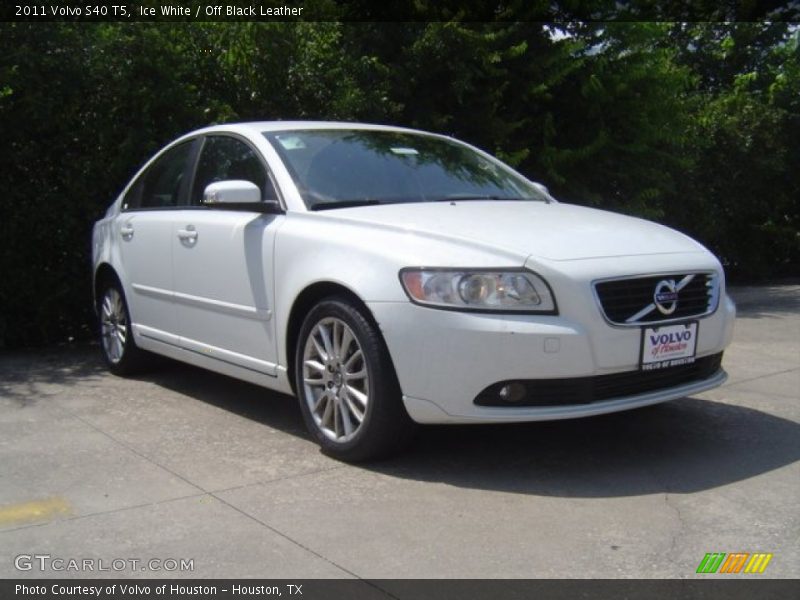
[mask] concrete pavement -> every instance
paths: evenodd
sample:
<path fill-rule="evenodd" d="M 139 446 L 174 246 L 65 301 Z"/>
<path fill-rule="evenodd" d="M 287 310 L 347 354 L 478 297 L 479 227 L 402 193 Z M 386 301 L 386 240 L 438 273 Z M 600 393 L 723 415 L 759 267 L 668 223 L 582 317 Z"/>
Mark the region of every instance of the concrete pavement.
<path fill-rule="evenodd" d="M 103 371 L 97 347 L 0 355 L 0 577 L 262 577 L 266 578 L 691 577 L 706 552 L 773 552 L 765 577 L 800 577 L 800 465 L 800 285 L 734 289 L 740 312 L 734 342 L 723 359 L 731 380 L 721 389 L 649 408 L 590 419 L 505 426 L 426 427 L 406 454 L 376 465 L 348 466 L 325 457 L 308 438 L 294 400 L 254 386 L 169 361 L 137 379 L 120 379 Z M 37 554 L 66 559 L 120 560 L 193 559 L 193 571 L 142 571 L 140 566 L 106 571 L 17 570 L 14 557 Z"/>

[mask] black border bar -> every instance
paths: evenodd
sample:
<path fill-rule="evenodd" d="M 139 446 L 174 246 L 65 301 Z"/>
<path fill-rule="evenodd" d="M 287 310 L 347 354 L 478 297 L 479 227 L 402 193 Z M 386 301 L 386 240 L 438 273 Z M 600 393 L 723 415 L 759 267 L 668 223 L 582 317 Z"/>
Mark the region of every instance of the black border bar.
<path fill-rule="evenodd" d="M 299 600 L 577 600 L 581 599 L 608 600 L 694 599 L 713 600 L 781 600 L 800 597 L 800 579 L 761 579 L 759 575 L 731 576 L 708 575 L 698 579 L 676 580 L 653 580 L 631 579 L 605 580 L 579 579 L 574 580 L 476 579 L 447 580 L 415 579 L 336 580 L 326 579 L 214 579 L 158 579 L 144 580 L 122 579 L 26 579 L 0 580 L 0 597 L 5 599 L 68 600 L 116 600 L 131 599 L 142 600 L 191 598 L 201 600 L 257 599 L 276 598 Z"/>
<path fill-rule="evenodd" d="M 418 22 L 439 21 L 479 22 L 493 21 L 562 22 L 686 21 L 701 22 L 761 21 L 800 21 L 800 0 L 467 0 L 436 0 L 421 2 L 417 0 L 293 0 L 118 0 L 108 3 L 90 0 L 8 0 L 0 3 L 0 21 L 11 22 L 201 22 L 272 21 Z M 168 6 L 178 9 L 177 13 L 165 14 L 161 9 Z"/>

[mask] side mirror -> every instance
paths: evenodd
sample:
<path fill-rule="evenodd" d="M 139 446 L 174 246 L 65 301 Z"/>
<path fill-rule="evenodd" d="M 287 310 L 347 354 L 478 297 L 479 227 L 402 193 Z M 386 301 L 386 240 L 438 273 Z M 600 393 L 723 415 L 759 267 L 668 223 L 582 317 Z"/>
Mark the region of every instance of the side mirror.
<path fill-rule="evenodd" d="M 225 205 L 232 204 L 254 204 L 261 203 L 261 192 L 258 186 L 251 182 L 243 180 L 227 180 L 225 181 L 220 181 L 209 184 L 204 190 L 203 199 L 204 204 L 209 204 L 214 205 L 221 204 Z"/>
<path fill-rule="evenodd" d="M 205 188 L 203 196 L 203 204 L 234 210 L 242 210 L 266 213 L 283 213 L 280 203 L 276 200 L 261 201 L 261 189 L 252 182 L 244 180 L 226 180 L 212 183 Z"/>

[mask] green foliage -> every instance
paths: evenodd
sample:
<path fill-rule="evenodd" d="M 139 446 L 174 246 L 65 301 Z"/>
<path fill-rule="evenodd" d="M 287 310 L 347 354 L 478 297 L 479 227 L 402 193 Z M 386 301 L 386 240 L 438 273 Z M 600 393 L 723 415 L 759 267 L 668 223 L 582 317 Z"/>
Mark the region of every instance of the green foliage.
<path fill-rule="evenodd" d="M 722 258 L 731 276 L 751 279 L 796 273 L 800 251 L 798 198 L 800 161 L 800 65 L 797 28 L 783 23 L 664 23 L 640 22 L 543 24 L 534 19 L 549 3 L 529 3 L 529 22 L 508 22 L 485 3 L 417 3 L 420 12 L 454 21 L 395 23 L 319 22 L 275 23 L 0 24 L 0 128 L 4 141 L 0 163 L 5 189 L 0 199 L 1 271 L 0 348 L 52 342 L 89 335 L 92 325 L 89 237 L 92 225 L 142 162 L 164 143 L 187 130 L 212 123 L 256 119 L 336 119 L 394 123 L 452 134 L 495 153 L 523 172 L 549 186 L 557 197 L 665 221 L 700 239 Z M 332 12 L 337 10 L 331 0 L 308 0 Z"/>
<path fill-rule="evenodd" d="M 796 275 L 800 254 L 800 162 L 800 56 L 798 52 L 798 30 L 785 24 L 732 23 L 728 24 L 695 24 L 677 27 L 673 33 L 686 43 L 676 60 L 693 67 L 700 82 L 683 100 L 691 117 L 686 133 L 690 169 L 680 184 L 680 196 L 689 202 L 684 211 L 671 211 L 668 221 L 700 238 L 719 255 L 731 276 L 750 280 L 779 275 Z"/>

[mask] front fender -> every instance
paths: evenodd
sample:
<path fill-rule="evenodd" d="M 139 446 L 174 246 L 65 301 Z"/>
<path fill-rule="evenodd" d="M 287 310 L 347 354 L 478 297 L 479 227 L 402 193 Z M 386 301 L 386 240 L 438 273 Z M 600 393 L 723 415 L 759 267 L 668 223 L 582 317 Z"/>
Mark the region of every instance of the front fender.
<path fill-rule="evenodd" d="M 372 225 L 337 217 L 329 213 L 287 213 L 287 218 L 276 236 L 274 251 L 275 271 L 275 312 L 277 340 L 287 339 L 289 316 L 295 301 L 304 290 L 315 283 L 325 282 L 339 285 L 351 291 L 365 303 L 400 302 L 408 301 L 399 279 L 399 269 L 410 266 L 497 267 L 521 267 L 525 257 L 512 255 L 503 251 L 494 252 L 490 249 L 461 240 L 449 240 L 443 237 L 434 237 L 384 225 Z M 288 365 L 285 346 L 278 350 L 278 364 Z"/>

